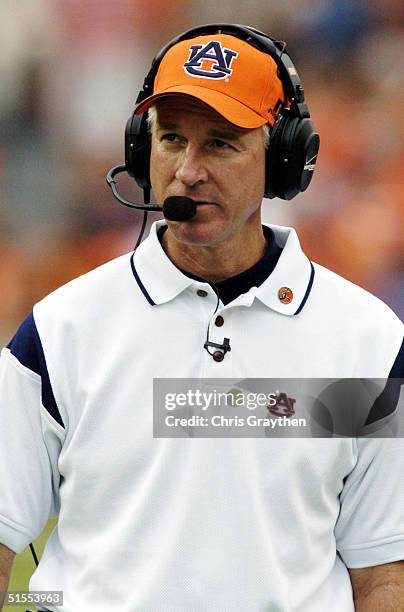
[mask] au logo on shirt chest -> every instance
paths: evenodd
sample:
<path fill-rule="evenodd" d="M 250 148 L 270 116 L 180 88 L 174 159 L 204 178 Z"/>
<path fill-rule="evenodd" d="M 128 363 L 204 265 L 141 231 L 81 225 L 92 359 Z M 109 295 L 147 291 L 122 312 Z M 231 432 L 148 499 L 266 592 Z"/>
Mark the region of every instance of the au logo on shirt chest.
<path fill-rule="evenodd" d="M 295 407 L 296 399 L 288 396 L 285 392 L 281 392 L 276 395 L 275 400 L 276 402 L 274 406 L 268 404 L 267 408 L 271 413 L 277 416 L 281 416 L 290 417 L 295 414 Z"/>
<path fill-rule="evenodd" d="M 211 41 L 204 45 L 198 44 L 190 46 L 190 54 L 187 61 L 183 65 L 185 72 L 192 76 L 213 79 L 225 79 L 232 75 L 233 71 L 231 67 L 233 60 L 239 55 L 236 51 L 223 47 L 220 41 Z"/>

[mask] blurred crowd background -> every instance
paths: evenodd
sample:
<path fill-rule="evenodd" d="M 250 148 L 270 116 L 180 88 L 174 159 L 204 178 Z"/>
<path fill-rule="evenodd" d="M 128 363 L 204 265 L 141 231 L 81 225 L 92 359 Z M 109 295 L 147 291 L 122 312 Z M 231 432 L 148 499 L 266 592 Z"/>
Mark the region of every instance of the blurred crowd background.
<path fill-rule="evenodd" d="M 248 24 L 286 42 L 302 79 L 314 122 L 322 138 L 316 173 L 309 190 L 289 203 L 270 199 L 264 202 L 264 221 L 297 227 L 308 256 L 381 297 L 402 317 L 404 288 L 402 215 L 404 204 L 404 2 L 397 0 L 194 0 L 0 0 L 0 344 L 7 343 L 19 323 L 41 297 L 72 278 L 133 248 L 143 215 L 119 206 L 106 186 L 104 175 L 111 166 L 123 162 L 123 130 L 153 56 L 170 38 L 192 26 L 212 22 L 235 22 Z M 124 193 L 140 201 L 142 193 L 129 181 L 123 181 Z"/>

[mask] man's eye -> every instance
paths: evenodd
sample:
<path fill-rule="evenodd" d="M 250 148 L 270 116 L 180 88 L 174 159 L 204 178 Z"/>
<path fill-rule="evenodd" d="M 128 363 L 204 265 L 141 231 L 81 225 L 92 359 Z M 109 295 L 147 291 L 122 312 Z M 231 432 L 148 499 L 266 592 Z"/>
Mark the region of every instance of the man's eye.
<path fill-rule="evenodd" d="M 219 139 L 216 139 L 212 141 L 212 145 L 216 148 L 231 148 L 231 145 L 230 145 L 224 141 Z"/>
<path fill-rule="evenodd" d="M 161 138 L 162 141 L 173 142 L 174 142 L 179 138 L 177 134 L 173 133 L 166 133 L 168 134 L 163 134 Z"/>

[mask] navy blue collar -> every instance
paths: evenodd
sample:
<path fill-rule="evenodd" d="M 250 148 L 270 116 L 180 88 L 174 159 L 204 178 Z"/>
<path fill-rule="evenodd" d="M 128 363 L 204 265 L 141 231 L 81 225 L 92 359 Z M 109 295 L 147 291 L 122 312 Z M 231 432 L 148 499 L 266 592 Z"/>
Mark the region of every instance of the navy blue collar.
<path fill-rule="evenodd" d="M 247 293 L 253 286 L 258 287 L 265 281 L 275 268 L 281 254 L 282 250 L 277 244 L 272 229 L 266 226 L 262 226 L 264 235 L 267 241 L 267 249 L 263 257 L 252 267 L 234 276 L 214 284 L 210 283 L 224 305 L 230 303 L 240 295 Z M 179 268 L 184 275 L 198 281 L 207 282 L 205 279 L 189 273 Z M 162 243 L 162 237 L 168 226 L 161 226 L 157 233 L 160 243 Z"/>

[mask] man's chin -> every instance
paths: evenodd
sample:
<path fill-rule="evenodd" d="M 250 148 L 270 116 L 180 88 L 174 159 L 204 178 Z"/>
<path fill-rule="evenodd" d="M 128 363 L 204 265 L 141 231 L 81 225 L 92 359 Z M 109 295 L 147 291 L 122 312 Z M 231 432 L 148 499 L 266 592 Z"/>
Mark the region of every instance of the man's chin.
<path fill-rule="evenodd" d="M 222 242 L 226 239 L 226 228 L 222 224 L 212 223 L 200 220 L 196 217 L 188 221 L 167 221 L 169 235 L 166 238 L 173 238 L 178 242 L 188 245 L 199 246 L 214 246 Z"/>

